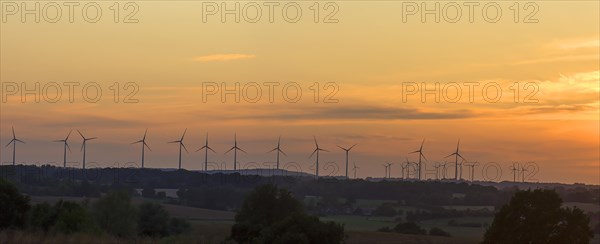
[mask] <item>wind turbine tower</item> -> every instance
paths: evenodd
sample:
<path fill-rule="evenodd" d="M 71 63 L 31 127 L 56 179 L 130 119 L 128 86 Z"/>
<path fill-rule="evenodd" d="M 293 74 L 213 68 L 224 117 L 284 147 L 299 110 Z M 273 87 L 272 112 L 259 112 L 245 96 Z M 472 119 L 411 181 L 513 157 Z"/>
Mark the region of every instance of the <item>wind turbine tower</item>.
<path fill-rule="evenodd" d="M 270 153 L 274 151 L 277 151 L 276 162 L 276 167 L 278 171 L 280 168 L 280 154 L 287 156 L 281 149 L 280 145 L 281 139 L 281 135 L 278 139 L 277 147 L 276 147 L 267 153 Z"/>
<path fill-rule="evenodd" d="M 239 150 L 245 153 L 247 153 L 247 152 L 237 146 L 237 137 L 235 133 L 234 136 L 234 146 L 226 152 L 225 153 L 226 155 L 229 151 L 234 150 L 234 171 L 237 170 L 237 151 Z"/>
<path fill-rule="evenodd" d="M 178 165 L 178 169 L 181 170 L 182 160 L 182 147 L 188 154 L 188 151 L 183 142 L 185 135 L 187 131 L 187 128 L 186 128 L 183 133 L 181 138 L 179 140 L 168 142 L 169 143 L 178 143 L 179 145 L 179 150 Z"/>
<path fill-rule="evenodd" d="M 418 175 L 418 179 L 421 180 L 422 172 L 422 163 L 421 159 L 423 159 L 427 160 L 422 152 L 425 139 L 423 139 L 422 143 L 419 150 L 417 150 L 410 153 L 419 153 L 418 167 L 417 170 Z"/>
<path fill-rule="evenodd" d="M 206 135 L 205 141 L 205 145 L 197 150 L 195 151 L 197 152 L 203 149 L 205 149 L 205 158 L 204 167 L 204 171 L 207 171 L 208 157 L 208 150 L 210 150 L 214 153 L 216 154 L 216 152 L 209 146 L 208 141 L 208 132 Z"/>
<path fill-rule="evenodd" d="M 16 164 L 16 143 L 19 142 L 25 144 L 25 142 L 19 139 L 17 139 L 15 134 L 14 127 L 12 127 L 13 139 L 5 146 L 8 147 L 12 142 L 13 146 L 13 166 L 17 165 Z"/>
<path fill-rule="evenodd" d="M 309 157 L 310 159 L 316 152 L 316 170 L 315 168 L 316 174 L 315 173 L 317 180 L 319 176 L 319 151 L 322 151 L 329 152 L 328 150 L 321 148 L 320 148 L 318 144 L 315 136 L 313 136 L 315 143 L 315 149 Z"/>
<path fill-rule="evenodd" d="M 339 148 L 345 151 L 346 161 L 346 169 L 345 174 L 346 172 L 346 178 L 348 178 L 348 165 L 349 151 L 353 149 L 357 144 L 354 144 L 354 145 L 348 148 L 343 148 L 345 147 L 338 146 Z"/>
<path fill-rule="evenodd" d="M 71 153 L 71 150 L 67 142 L 69 138 L 71 133 L 72 133 L 72 129 L 68 134 L 66 138 L 62 140 L 56 140 L 53 142 L 61 142 L 65 145 L 63 145 L 64 149 L 63 158 L 63 168 L 66 168 L 67 156 L 67 148 Z"/>
<path fill-rule="evenodd" d="M 79 151 L 83 151 L 83 169 L 85 169 L 86 163 L 86 149 L 87 141 L 97 139 L 97 137 L 87 138 L 78 130 L 76 131 L 79 133 L 83 140 L 81 150 Z"/>
<path fill-rule="evenodd" d="M 465 159 L 459 152 L 460 139 L 459 138 L 457 145 L 456 151 L 449 155 L 444 158 L 447 158 L 454 155 L 455 157 L 455 180 L 458 180 L 459 178 L 458 172 L 459 172 L 458 160 L 459 156 L 462 160 L 466 160 Z M 462 164 L 461 166 L 461 179 L 462 177 Z"/>
<path fill-rule="evenodd" d="M 131 143 L 132 144 L 142 143 L 141 156 L 141 168 L 144 168 L 145 152 L 145 148 L 147 147 L 151 152 L 151 150 L 147 143 L 146 142 L 146 137 L 148 129 L 146 129 L 142 139 L 138 141 Z"/>

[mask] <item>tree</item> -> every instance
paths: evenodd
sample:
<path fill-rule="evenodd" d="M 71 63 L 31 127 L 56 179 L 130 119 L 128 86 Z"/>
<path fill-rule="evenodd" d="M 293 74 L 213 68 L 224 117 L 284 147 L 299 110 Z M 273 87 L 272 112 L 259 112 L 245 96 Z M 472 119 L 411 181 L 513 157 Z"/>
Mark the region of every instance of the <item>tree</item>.
<path fill-rule="evenodd" d="M 137 225 L 136 227 L 137 219 L 137 213 L 136 208 L 131 205 L 129 193 L 122 191 L 114 191 L 99 199 L 93 206 L 93 214 L 99 226 L 104 230 L 110 234 L 121 237 L 130 237 L 136 235 Z"/>
<path fill-rule="evenodd" d="M 583 243 L 588 243 L 593 236 L 593 233 L 589 227 L 589 218 L 579 208 L 561 208 L 562 200 L 556 192 L 551 190 L 538 190 L 531 191 L 521 191 L 516 193 L 507 205 L 504 205 L 496 215 L 492 224 L 485 234 L 483 243 L 570 243 L 574 244 Z"/>
<path fill-rule="evenodd" d="M 99 231 L 93 219 L 86 208 L 87 202 L 80 204 L 76 202 L 66 201 L 61 200 L 56 203 L 53 210 L 55 218 L 55 222 L 52 228 L 53 231 L 68 234 L 80 232 L 85 232 L 90 233 Z"/>
<path fill-rule="evenodd" d="M 11 183 L 0 177 L 0 206 L 2 209 L 0 212 L 0 230 L 7 228 L 19 228 L 24 226 L 27 216 L 26 214 L 30 207 L 29 198 L 20 194 L 17 188 Z"/>
<path fill-rule="evenodd" d="M 162 237 L 167 236 L 168 234 L 169 215 L 162 205 L 157 203 L 149 202 L 143 202 L 139 207 L 138 233 L 142 235 Z"/>
<path fill-rule="evenodd" d="M 332 222 L 325 223 L 320 221 L 317 217 L 309 216 L 305 213 L 300 202 L 292 196 L 290 192 L 284 189 L 279 189 L 275 186 L 271 184 L 256 187 L 252 192 L 248 194 L 244 201 L 240 210 L 235 217 L 236 222 L 232 228 L 231 238 L 240 243 L 339 243 L 343 242 L 344 238 L 343 226 Z"/>
<path fill-rule="evenodd" d="M 53 207 L 46 202 L 34 205 L 28 214 L 29 218 L 28 223 L 29 228 L 46 232 L 58 232 L 68 234 L 79 232 L 85 232 L 89 233 L 98 232 L 98 228 L 90 214 L 87 207 L 87 202 L 80 204 L 76 202 L 59 200 Z"/>

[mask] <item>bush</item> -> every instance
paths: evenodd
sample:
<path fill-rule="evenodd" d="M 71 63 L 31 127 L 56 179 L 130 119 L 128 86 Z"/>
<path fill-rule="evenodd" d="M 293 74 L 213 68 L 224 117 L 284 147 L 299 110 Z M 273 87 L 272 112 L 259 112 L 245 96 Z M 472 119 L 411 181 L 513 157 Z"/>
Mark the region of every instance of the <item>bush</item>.
<path fill-rule="evenodd" d="M 162 237 L 168 235 L 169 214 L 162 205 L 156 203 L 150 202 L 143 202 L 139 207 L 138 232 L 141 235 L 153 236 Z"/>
<path fill-rule="evenodd" d="M 429 235 L 434 236 L 452 236 L 447 232 L 445 231 L 440 228 L 434 227 L 435 228 L 431 228 L 429 232 Z"/>
<path fill-rule="evenodd" d="M 178 218 L 171 218 L 169 222 L 169 234 L 172 235 L 176 235 L 183 234 L 191 232 L 192 229 L 190 224 L 187 220 Z"/>
<path fill-rule="evenodd" d="M 24 226 L 27 216 L 27 211 L 30 209 L 29 198 L 20 194 L 17 188 L 11 183 L 0 178 L 0 206 L 2 209 L 0 212 L 0 230 L 8 228 L 19 228 Z"/>
<path fill-rule="evenodd" d="M 93 214 L 100 228 L 101 228 L 108 233 L 120 237 L 131 237 L 136 234 L 137 226 L 137 209 L 131 205 L 129 193 L 122 191 L 118 191 L 114 192 L 111 192 L 97 201 L 93 206 Z"/>
<path fill-rule="evenodd" d="M 393 230 L 396 232 L 403 234 L 423 235 L 427 234 L 426 233 L 426 230 L 417 225 L 416 223 L 412 222 L 408 222 L 406 223 L 400 223 L 395 226 Z"/>
<path fill-rule="evenodd" d="M 86 207 L 86 202 L 83 205 L 76 202 L 66 201 L 61 200 L 55 204 L 53 211 L 55 213 L 56 221 L 52 229 L 53 232 L 58 232 L 62 233 L 69 234 L 80 232 L 90 233 L 99 231 L 93 219 L 89 213 Z"/>

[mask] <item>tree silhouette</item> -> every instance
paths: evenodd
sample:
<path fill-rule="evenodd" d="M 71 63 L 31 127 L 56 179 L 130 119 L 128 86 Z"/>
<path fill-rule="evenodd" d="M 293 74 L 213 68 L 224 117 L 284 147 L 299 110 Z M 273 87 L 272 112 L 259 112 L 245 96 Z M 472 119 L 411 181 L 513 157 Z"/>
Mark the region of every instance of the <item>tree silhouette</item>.
<path fill-rule="evenodd" d="M 0 212 L 0 230 L 7 228 L 16 228 L 23 227 L 25 223 L 26 217 L 27 212 L 30 207 L 29 198 L 20 194 L 17 188 L 11 183 L 0 178 L 0 206 L 2 210 Z"/>
<path fill-rule="evenodd" d="M 275 185 L 267 184 L 256 188 L 247 196 L 240 210 L 235 217 L 236 223 L 232 228 L 231 238 L 239 243 L 339 243 L 343 242 L 344 238 L 343 226 L 332 222 L 323 223 L 316 217 L 310 216 L 304 213 L 301 203 L 292 196 L 290 192 L 284 189 L 278 189 Z"/>
<path fill-rule="evenodd" d="M 573 244 L 584 243 L 588 243 L 593 236 L 593 233 L 589 227 L 589 218 L 579 208 L 561 208 L 562 200 L 554 190 L 533 190 L 523 191 L 516 193 L 507 205 L 504 205 L 496 215 L 490 228 L 486 231 L 483 243 L 494 243 L 498 244 L 507 243 L 569 243 Z"/>

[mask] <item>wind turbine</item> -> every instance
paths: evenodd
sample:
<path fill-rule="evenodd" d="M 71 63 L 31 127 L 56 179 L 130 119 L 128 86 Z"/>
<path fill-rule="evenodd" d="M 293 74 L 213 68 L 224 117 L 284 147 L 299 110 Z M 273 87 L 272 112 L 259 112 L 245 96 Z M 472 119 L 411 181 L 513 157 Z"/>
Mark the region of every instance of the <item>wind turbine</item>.
<path fill-rule="evenodd" d="M 470 167 L 471 167 L 470 176 L 471 177 L 471 181 L 474 181 L 474 167 L 478 166 L 480 164 L 477 162 L 472 163 L 465 166 Z"/>
<path fill-rule="evenodd" d="M 422 143 L 419 150 L 417 150 L 410 153 L 419 153 L 418 170 L 418 179 L 421 180 L 421 176 L 422 164 L 421 160 L 422 158 L 426 160 L 427 160 L 425 156 L 423 155 L 422 151 L 425 139 L 423 139 Z"/>
<path fill-rule="evenodd" d="M 382 165 L 385 169 L 384 179 L 385 178 L 387 178 L 388 174 L 388 169 L 389 165 L 385 164 L 382 164 Z"/>
<path fill-rule="evenodd" d="M 388 163 L 386 164 L 388 168 L 388 178 L 391 178 L 391 168 L 392 170 L 391 166 L 394 164 L 392 163 Z"/>
<path fill-rule="evenodd" d="M 19 139 L 17 139 L 15 134 L 14 127 L 12 127 L 13 139 L 5 146 L 8 147 L 12 142 L 13 146 L 13 166 L 17 165 L 16 164 L 16 142 L 20 142 L 25 144 L 25 142 Z"/>
<path fill-rule="evenodd" d="M 515 168 L 515 164 L 514 162 L 511 168 L 511 171 L 513 171 L 513 182 L 516 182 L 517 175 L 517 171 L 519 171 L 518 164 Z"/>
<path fill-rule="evenodd" d="M 82 146 L 80 151 L 83 151 L 83 169 L 85 169 L 86 157 L 86 143 L 88 140 L 92 140 L 97 139 L 97 137 L 87 138 L 78 130 L 76 131 L 79 133 L 83 140 Z"/>
<path fill-rule="evenodd" d="M 410 177 L 410 164 L 411 164 L 406 156 L 406 160 L 405 165 L 403 168 L 406 168 L 406 179 L 409 179 Z"/>
<path fill-rule="evenodd" d="M 206 134 L 205 145 L 197 150 L 195 151 L 197 152 L 203 149 L 205 149 L 205 165 L 204 170 L 207 171 L 208 155 L 208 150 L 210 150 L 214 153 L 216 153 L 208 144 L 208 133 Z"/>
<path fill-rule="evenodd" d="M 63 142 L 64 146 L 64 155 L 63 168 L 66 168 L 67 156 L 67 148 L 71 153 L 71 150 L 67 142 L 69 138 L 71 133 L 72 133 L 72 129 L 68 134 L 66 138 L 62 140 L 56 140 L 53 142 Z"/>
<path fill-rule="evenodd" d="M 455 155 L 455 180 L 458 180 L 458 171 L 459 173 L 458 166 L 458 158 L 459 156 L 462 160 L 466 160 L 459 152 L 459 148 L 460 140 L 459 138 L 457 145 L 456 151 L 453 153 L 445 157 L 446 158 L 451 157 L 449 156 Z M 462 164 L 461 166 L 461 176 L 462 174 Z"/>
<path fill-rule="evenodd" d="M 440 167 L 442 167 L 442 164 L 440 163 L 436 163 L 434 166 L 436 173 L 436 180 L 439 180 L 440 179 L 439 175 Z"/>
<path fill-rule="evenodd" d="M 523 166 L 524 167 L 521 167 L 522 177 L 522 181 L 524 184 L 525 180 L 525 172 L 528 171 L 527 167 Z"/>
<path fill-rule="evenodd" d="M 358 169 L 360 168 L 356 166 L 355 161 L 353 164 L 354 178 L 354 179 L 358 178 L 356 177 L 356 173 L 357 169 Z"/>
<path fill-rule="evenodd" d="M 348 148 L 344 148 L 340 146 L 337 146 L 341 149 L 345 151 L 346 161 L 346 178 L 348 178 L 348 161 L 349 151 L 353 149 L 352 148 L 356 146 L 358 144 L 354 144 L 354 145 Z"/>
<path fill-rule="evenodd" d="M 315 136 L 313 136 L 315 143 L 316 148 L 315 149 L 309 157 L 310 159 L 316 153 L 316 176 L 318 179 L 319 175 L 319 151 L 322 151 L 329 152 L 328 150 L 321 148 L 320 148 L 318 144 Z"/>
<path fill-rule="evenodd" d="M 231 148 L 226 152 L 225 153 L 226 155 L 229 151 L 233 150 L 234 150 L 234 171 L 237 170 L 237 151 L 239 150 L 245 153 L 247 153 L 247 152 L 237 146 L 237 137 L 235 133 L 234 136 L 234 146 Z"/>
<path fill-rule="evenodd" d="M 147 130 L 146 128 L 143 138 L 141 140 L 131 143 L 132 144 L 142 143 L 141 160 L 141 168 L 144 168 L 145 150 L 146 146 L 151 152 L 151 150 L 147 143 L 146 142 L 146 137 L 148 128 Z"/>
<path fill-rule="evenodd" d="M 183 142 L 185 135 L 187 131 L 187 128 L 186 128 L 183 133 L 182 138 L 181 136 L 180 140 L 168 142 L 169 143 L 177 143 L 179 144 L 179 148 L 178 169 L 181 170 L 182 158 L 182 146 L 184 150 L 185 148 L 186 153 L 188 153 L 188 151 Z"/>
<path fill-rule="evenodd" d="M 274 151 L 277 151 L 277 163 L 276 166 L 278 171 L 280 167 L 280 153 L 286 156 L 288 156 L 281 150 L 280 146 L 281 136 L 279 136 L 278 140 L 277 147 L 266 153 L 270 153 Z"/>

